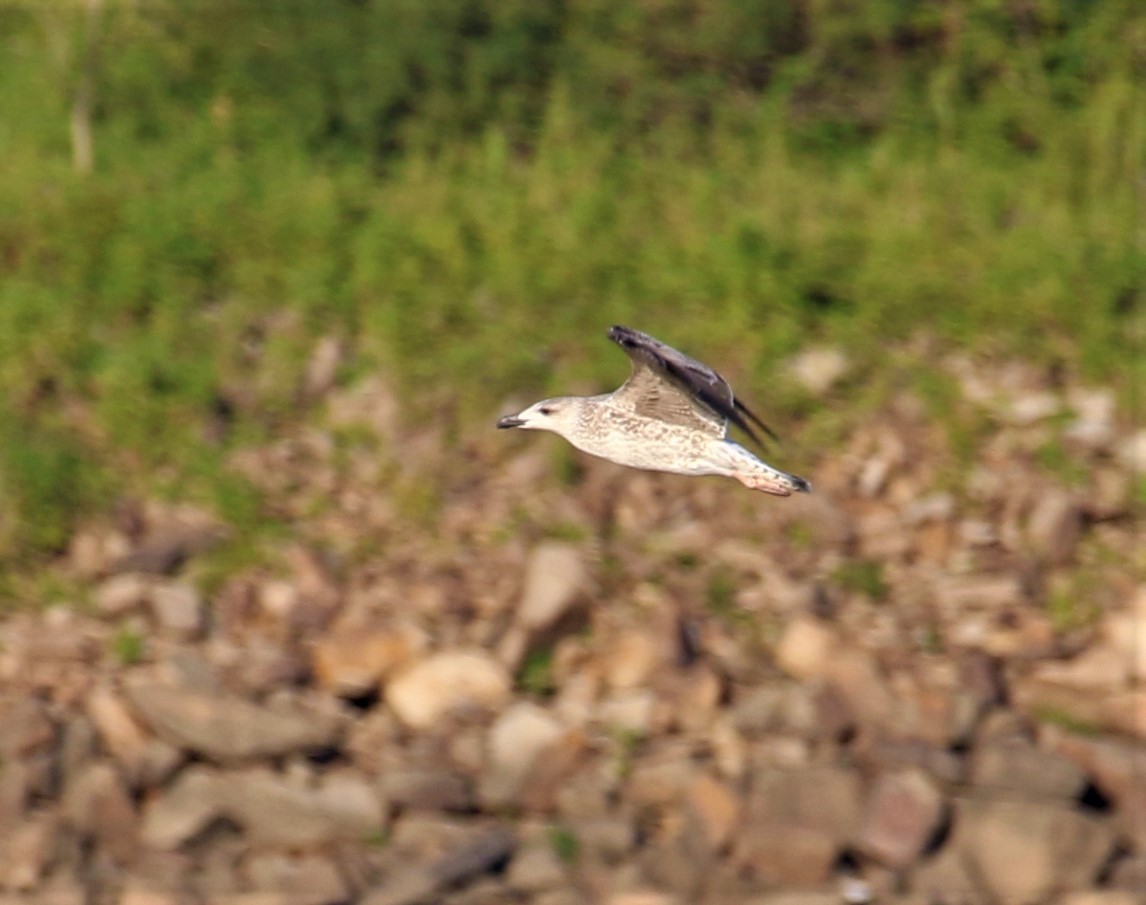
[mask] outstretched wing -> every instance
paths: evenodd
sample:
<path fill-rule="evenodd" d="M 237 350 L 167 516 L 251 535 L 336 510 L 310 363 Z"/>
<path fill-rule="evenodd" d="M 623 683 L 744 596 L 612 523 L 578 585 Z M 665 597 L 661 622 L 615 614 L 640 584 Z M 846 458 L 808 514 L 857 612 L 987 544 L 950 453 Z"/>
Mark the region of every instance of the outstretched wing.
<path fill-rule="evenodd" d="M 740 428 L 759 444 L 760 440 L 748 421 L 759 427 L 773 440 L 777 439 L 773 431 L 736 398 L 729 384 L 714 370 L 648 335 L 623 326 L 613 326 L 607 335 L 623 348 L 632 361 L 633 370 L 629 380 L 612 396 L 617 403 L 631 406 L 638 414 L 711 432 L 723 437 L 728 421 Z"/>

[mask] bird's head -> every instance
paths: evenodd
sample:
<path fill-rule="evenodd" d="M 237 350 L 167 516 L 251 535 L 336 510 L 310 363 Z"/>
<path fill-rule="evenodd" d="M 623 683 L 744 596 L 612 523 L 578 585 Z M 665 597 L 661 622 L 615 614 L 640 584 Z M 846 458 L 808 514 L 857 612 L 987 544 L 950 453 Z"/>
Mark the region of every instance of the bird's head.
<path fill-rule="evenodd" d="M 566 436 L 574 429 L 580 416 L 580 399 L 573 397 L 557 397 L 540 401 L 528 407 L 516 415 L 506 415 L 497 422 L 498 429 L 520 428 L 525 429 L 547 430 Z"/>

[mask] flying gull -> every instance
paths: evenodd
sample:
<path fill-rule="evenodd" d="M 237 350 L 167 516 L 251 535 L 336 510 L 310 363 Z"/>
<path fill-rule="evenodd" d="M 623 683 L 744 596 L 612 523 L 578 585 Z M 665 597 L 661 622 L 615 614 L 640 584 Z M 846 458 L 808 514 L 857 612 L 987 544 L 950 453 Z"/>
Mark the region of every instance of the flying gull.
<path fill-rule="evenodd" d="M 729 422 L 760 444 L 754 425 L 776 439 L 771 430 L 735 397 L 729 384 L 710 368 L 646 334 L 623 326 L 613 326 L 607 335 L 628 354 L 633 366 L 629 379 L 613 393 L 586 397 L 568 396 L 545 399 L 498 421 L 497 427 L 547 430 L 557 433 L 580 450 L 624 466 L 689 475 L 721 475 L 735 478 L 749 488 L 780 496 L 812 491 L 810 481 L 775 469 L 726 436 Z"/>

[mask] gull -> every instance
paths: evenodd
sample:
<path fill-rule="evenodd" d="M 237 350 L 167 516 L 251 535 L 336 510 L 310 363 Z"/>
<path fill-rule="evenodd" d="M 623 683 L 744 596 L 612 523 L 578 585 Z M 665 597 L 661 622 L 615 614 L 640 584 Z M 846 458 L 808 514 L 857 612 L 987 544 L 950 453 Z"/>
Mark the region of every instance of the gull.
<path fill-rule="evenodd" d="M 713 369 L 642 332 L 622 326 L 612 326 L 607 335 L 628 354 L 633 368 L 627 381 L 613 393 L 593 396 L 563 396 L 541 400 L 515 415 L 503 416 L 496 427 L 547 430 L 556 433 L 580 450 L 627 467 L 689 475 L 719 475 L 735 478 L 748 488 L 780 496 L 812 491 L 810 481 L 774 468 L 726 436 L 730 422 L 761 445 L 753 424 L 775 439 L 773 432 L 736 398 L 729 384 Z"/>

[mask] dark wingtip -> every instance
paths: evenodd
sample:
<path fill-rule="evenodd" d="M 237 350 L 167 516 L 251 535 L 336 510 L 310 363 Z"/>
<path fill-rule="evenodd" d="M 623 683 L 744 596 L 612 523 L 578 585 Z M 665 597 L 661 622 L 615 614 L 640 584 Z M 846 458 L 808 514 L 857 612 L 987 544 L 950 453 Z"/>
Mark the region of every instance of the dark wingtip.
<path fill-rule="evenodd" d="M 629 328 L 622 325 L 614 325 L 609 328 L 608 334 L 608 338 L 615 342 L 623 345 L 627 342 L 631 342 L 633 331 Z"/>
<path fill-rule="evenodd" d="M 811 482 L 804 478 L 792 475 L 792 479 L 795 485 L 795 491 L 802 493 L 812 493 L 812 486 Z"/>

